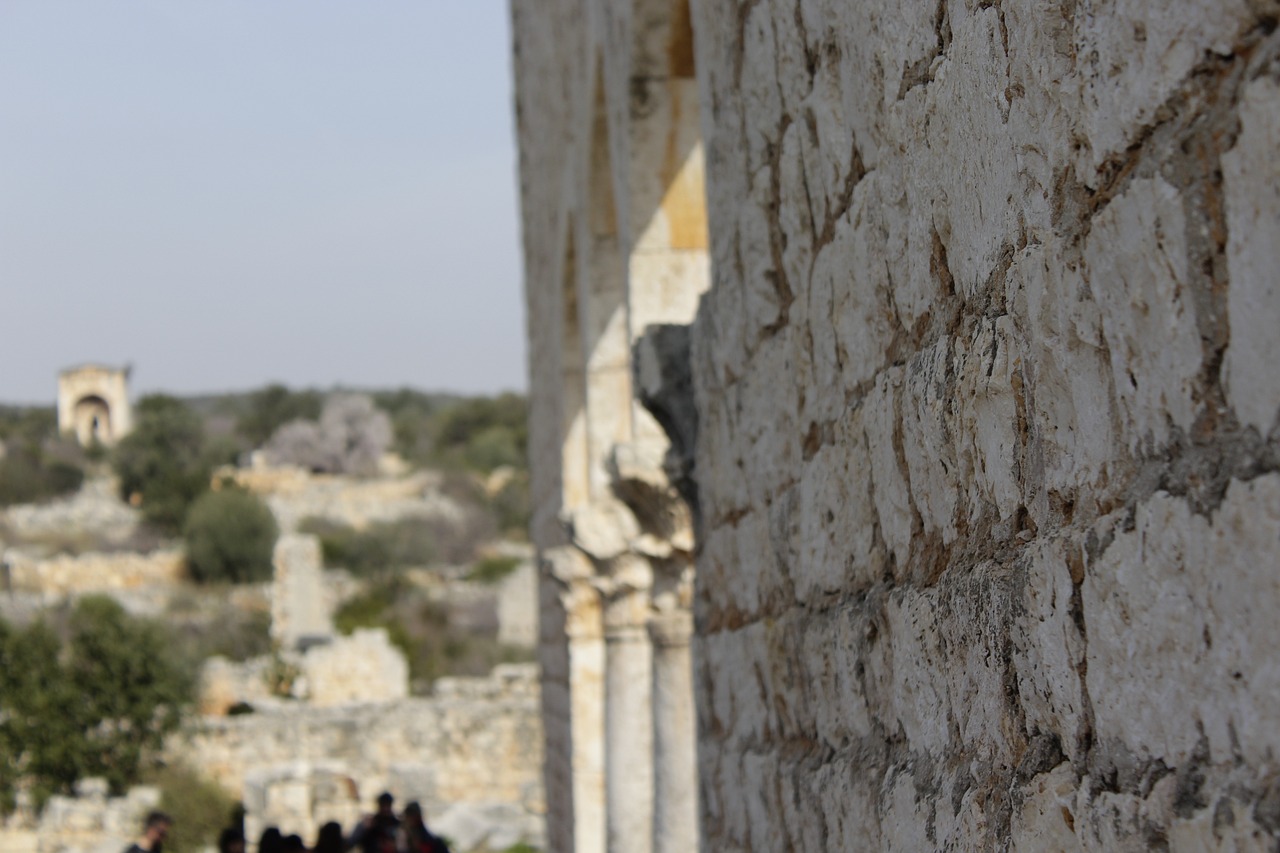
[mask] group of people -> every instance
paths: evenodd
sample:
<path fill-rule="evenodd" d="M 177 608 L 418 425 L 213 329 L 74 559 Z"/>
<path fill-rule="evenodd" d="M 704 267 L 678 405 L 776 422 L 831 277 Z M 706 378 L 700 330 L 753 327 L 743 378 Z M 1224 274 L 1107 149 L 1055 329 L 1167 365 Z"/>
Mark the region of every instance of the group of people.
<path fill-rule="evenodd" d="M 338 822 L 330 822 L 322 826 L 312 847 L 308 848 L 299 835 L 284 835 L 275 827 L 269 827 L 260 836 L 255 853 L 449 853 L 447 844 L 427 828 L 421 806 L 416 802 L 409 802 L 398 816 L 395 811 L 393 795 L 384 792 L 377 798 L 377 810 L 363 818 L 348 836 Z M 143 836 L 124 853 L 160 853 L 173 823 L 172 817 L 157 810 L 146 817 Z M 246 853 L 246 839 L 240 829 L 230 828 L 222 832 L 218 845 L 219 853 Z"/>

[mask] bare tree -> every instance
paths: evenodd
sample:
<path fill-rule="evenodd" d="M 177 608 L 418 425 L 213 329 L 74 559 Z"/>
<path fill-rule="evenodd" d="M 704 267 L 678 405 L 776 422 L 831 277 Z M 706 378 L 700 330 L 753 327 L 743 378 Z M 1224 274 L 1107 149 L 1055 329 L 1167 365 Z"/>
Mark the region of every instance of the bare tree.
<path fill-rule="evenodd" d="M 376 472 L 380 458 L 390 446 L 393 436 L 390 418 L 375 406 L 369 396 L 357 394 L 334 394 L 327 399 L 318 422 L 298 420 L 287 423 L 278 429 L 264 448 L 269 459 L 275 464 L 294 464 L 317 472 L 368 475 Z"/>

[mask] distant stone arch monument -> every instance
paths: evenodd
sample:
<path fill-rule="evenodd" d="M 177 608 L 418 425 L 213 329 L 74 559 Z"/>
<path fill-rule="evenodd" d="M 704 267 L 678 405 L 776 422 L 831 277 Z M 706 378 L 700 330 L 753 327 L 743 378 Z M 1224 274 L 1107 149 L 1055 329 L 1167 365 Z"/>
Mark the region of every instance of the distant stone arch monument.
<path fill-rule="evenodd" d="M 58 380 L 58 424 L 60 433 L 73 433 L 81 445 L 87 446 L 96 442 L 106 446 L 113 445 L 131 430 L 132 421 L 128 390 L 129 368 L 113 368 L 101 365 L 87 364 L 61 371 Z"/>

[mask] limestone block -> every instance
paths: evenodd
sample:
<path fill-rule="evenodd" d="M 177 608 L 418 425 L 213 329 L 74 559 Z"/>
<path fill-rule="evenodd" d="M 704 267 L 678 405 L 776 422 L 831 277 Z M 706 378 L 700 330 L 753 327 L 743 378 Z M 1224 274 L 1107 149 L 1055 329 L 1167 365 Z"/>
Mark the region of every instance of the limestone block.
<path fill-rule="evenodd" d="M 1186 224 L 1178 191 L 1158 178 L 1137 180 L 1095 218 L 1085 250 L 1092 293 L 1101 309 L 1103 330 L 1111 360 L 1114 387 L 1129 448 L 1153 441 L 1157 447 L 1168 439 L 1170 426 L 1188 430 L 1196 413 L 1196 381 L 1202 358 L 1193 300 L 1188 284 Z"/>
<path fill-rule="evenodd" d="M 752 505 L 764 506 L 794 479 L 796 469 L 801 459 L 801 434 L 796 420 L 799 404 L 790 347 L 783 333 L 762 341 L 752 359 L 752 371 L 744 378 L 740 399 L 742 408 L 738 415 L 742 429 L 742 452 L 746 470 L 750 472 L 746 485 Z"/>
<path fill-rule="evenodd" d="M 799 530 L 797 540 L 798 560 L 789 567 L 797 602 L 810 602 L 824 595 L 845 591 L 861 591 L 879 578 L 885 556 L 877 551 L 875 540 L 875 506 L 871 498 L 871 467 L 860 416 L 856 416 L 840 426 L 835 443 L 820 448 L 801 470 L 798 497 Z"/>
<path fill-rule="evenodd" d="M 884 362 L 884 352 L 893 338 L 893 312 L 887 241 L 883 228 L 877 181 L 869 179 L 854 190 L 851 209 L 835 221 L 831 242 L 821 248 L 815 257 L 810 285 L 792 307 L 794 321 L 808 328 L 808 335 L 795 336 L 802 372 L 811 390 L 805 397 L 805 418 L 810 421 L 830 421 L 840 416 L 845 396 L 831 391 L 843 385 L 849 395 L 871 380 Z"/>
<path fill-rule="evenodd" d="M 1069 763 L 1064 762 L 1046 773 L 1039 774 L 1028 782 L 1026 795 L 1020 807 L 1014 814 L 1011 827 L 1011 848 L 1019 850 L 1076 851 L 1082 849 L 1075 832 L 1075 818 L 1074 814 L 1077 786 L 1076 776 Z"/>
<path fill-rule="evenodd" d="M 323 579 L 319 538 L 310 535 L 284 534 L 276 543 L 273 558 L 274 571 L 271 595 L 272 622 L 271 627 L 272 638 L 286 648 L 292 648 L 305 639 L 324 638 L 333 635 L 333 628 L 323 593 Z"/>
<path fill-rule="evenodd" d="M 1015 255 L 1008 274 L 1007 301 L 1017 332 L 1020 365 L 1035 398 L 1026 416 L 1032 420 L 1035 449 L 1043 465 L 1046 491 L 1080 495 L 1102 488 L 1115 458 L 1116 437 L 1110 360 L 1103 339 L 1101 313 L 1086 284 L 1079 268 L 1059 262 L 1064 247 L 1057 243 L 1029 247 Z"/>
<path fill-rule="evenodd" d="M 1075 15 L 1076 29 L 1074 49 L 1082 95 L 1080 122 L 1087 135 L 1091 149 L 1082 153 L 1080 175 L 1088 176 L 1109 157 L 1123 151 L 1145 127 L 1161 120 L 1160 108 L 1208 50 L 1223 57 L 1231 53 L 1236 40 L 1253 21 L 1247 0 L 1195 0 L 1157 7 L 1140 0 L 1117 0 L 1108 3 L 1090 2 L 1082 14 Z"/>
<path fill-rule="evenodd" d="M 700 645 L 703 665 L 717 675 L 712 682 L 708 705 L 705 710 L 713 724 L 724 730 L 726 739 L 740 741 L 756 739 L 765 733 L 768 709 L 764 702 L 763 687 L 753 674 L 758 666 L 765 667 L 765 627 L 757 622 L 738 630 L 725 631 L 706 637 Z"/>
<path fill-rule="evenodd" d="M 792 121 L 784 132 L 776 172 L 776 195 L 773 184 L 774 175 L 766 171 L 756 176 L 752 201 L 768 212 L 771 218 L 770 230 L 778 232 L 780 237 L 782 270 L 775 270 L 774 286 L 785 285 L 787 294 L 793 295 L 806 284 L 813 262 L 814 246 L 821 224 L 812 219 L 807 180 L 804 167 L 802 137 L 808 133 L 803 124 Z"/>
<path fill-rule="evenodd" d="M 900 772 L 885 781 L 887 790 L 882 803 L 881 825 L 883 850 L 895 853 L 933 849 L 935 845 L 927 834 L 928 816 L 927 794 L 922 796 L 917 790 L 914 780 L 909 773 Z"/>
<path fill-rule="evenodd" d="M 737 84 L 741 99 L 741 114 L 744 118 L 744 141 L 747 154 L 747 169 L 749 174 L 755 174 L 772 159 L 771 149 L 781 141 L 777 133 L 783 114 L 781 94 L 776 77 L 777 71 L 777 49 L 770 3 L 759 3 L 749 9 L 742 24 L 740 40 L 736 50 L 740 57 L 741 76 Z"/>
<path fill-rule="evenodd" d="M 895 557 L 898 576 L 908 571 L 910 550 L 916 518 L 905 468 L 899 456 L 899 435 L 898 414 L 904 377 L 903 368 L 894 368 L 881 373 L 865 404 L 864 426 L 867 445 L 871 458 L 872 489 L 882 536 Z"/>
<path fill-rule="evenodd" d="M 886 607 L 886 617 L 894 661 L 891 706 L 886 709 L 896 724 L 900 724 L 912 748 L 921 752 L 938 754 L 944 751 L 950 740 L 953 710 L 950 705 L 945 677 L 942 671 L 944 663 L 932 598 L 928 596 L 897 594 Z M 901 665 L 908 660 L 911 665 Z"/>
<path fill-rule="evenodd" d="M 1012 242 L 1017 224 L 1014 201 L 1021 195 L 1013 145 L 1002 114 L 1007 110 L 1008 60 L 1004 53 L 999 12 L 990 6 L 950 20 L 951 46 L 937 65 L 933 83 L 915 91 L 922 96 L 907 98 L 894 112 L 894 132 L 900 139 L 924 138 L 925 144 L 912 147 L 906 163 L 917 191 L 915 211 L 932 211 L 932 225 L 946 251 L 946 262 L 958 292 L 968 297 L 985 284 L 1005 244 Z M 932 253 L 932 242 L 919 241 L 919 251 Z"/>
<path fill-rule="evenodd" d="M 1074 587 L 1071 568 L 1072 561 L 1083 569 L 1082 546 L 1069 540 L 1049 540 L 1033 544 L 1027 557 L 1026 584 L 1022 594 L 1022 605 L 1013 633 L 1013 665 L 1017 673 L 1018 689 L 1028 735 L 1043 732 L 1056 734 L 1065 754 L 1073 760 L 1080 760 L 1087 723 L 1084 687 L 1080 673 L 1085 653 L 1084 640 L 1075 622 L 1073 608 Z"/>
<path fill-rule="evenodd" d="M 734 235 L 735 254 L 733 264 L 742 269 L 745 279 L 732 285 L 745 317 L 745 322 L 737 322 L 740 329 L 735 336 L 744 339 L 744 346 L 751 346 L 765 328 L 774 326 L 782 315 L 784 294 L 779 284 L 784 270 L 778 269 L 774 251 L 774 232 L 777 223 L 770 217 L 768 199 L 772 191 L 773 167 L 764 167 L 752 180 L 750 194 L 757 203 L 741 204 L 734 213 L 737 219 Z"/>
<path fill-rule="evenodd" d="M 408 665 L 401 651 L 391 644 L 384 629 L 359 629 L 348 637 L 335 637 L 328 644 L 310 649 L 302 659 L 301 668 L 306 683 L 309 702 L 319 708 L 362 702 L 384 702 L 405 698 L 408 694 Z"/>
<path fill-rule="evenodd" d="M 802 639 L 799 645 L 801 656 L 797 662 L 802 671 L 802 685 L 809 694 L 815 732 L 832 749 L 841 748 L 872 732 L 872 717 L 864 686 L 864 676 L 860 671 L 868 653 L 870 626 L 865 619 L 854 613 L 829 611 L 821 617 L 805 620 L 800 626 Z"/>
<path fill-rule="evenodd" d="M 1087 681 L 1098 738 L 1122 742 L 1130 749 L 1177 767 L 1188 760 L 1204 736 L 1214 762 L 1228 761 L 1237 753 L 1250 763 L 1265 761 L 1279 749 L 1280 709 L 1273 697 L 1280 694 L 1280 671 L 1270 664 L 1270 650 L 1280 646 L 1280 625 L 1268 615 L 1280 607 L 1280 592 L 1270 572 L 1259 569 L 1274 564 L 1276 542 L 1280 540 L 1280 475 L 1270 474 L 1248 482 L 1232 482 L 1222 504 L 1210 519 L 1192 513 L 1184 500 L 1160 492 L 1138 507 L 1132 532 L 1119 531 L 1107 551 L 1087 569 L 1082 595 L 1087 636 Z"/>
<path fill-rule="evenodd" d="M 1280 281 L 1276 278 L 1280 263 L 1280 170 L 1275 155 L 1275 142 L 1280 136 L 1280 84 L 1265 76 L 1245 85 L 1240 104 L 1241 133 L 1234 148 L 1221 157 L 1225 181 L 1228 234 L 1227 255 L 1231 282 L 1227 298 L 1230 339 L 1224 366 L 1229 401 L 1243 425 L 1256 427 L 1264 436 L 1274 427 L 1280 403 L 1280 372 L 1275 369 L 1278 357 L 1276 331 L 1280 324 Z"/>
<path fill-rule="evenodd" d="M 716 477 L 718 487 L 704 497 L 700 494 L 703 512 L 708 518 L 717 519 L 747 508 L 750 500 L 742 453 L 738 443 L 743 439 L 731 429 L 731 415 L 740 393 L 736 384 L 726 388 L 718 403 L 704 408 L 700 411 L 695 468 L 700 479 L 703 475 Z M 695 354 L 699 348 L 696 336 L 693 343 Z"/>
<path fill-rule="evenodd" d="M 948 416 L 952 401 L 946 378 L 951 369 L 953 355 L 950 340 L 940 339 L 935 345 L 923 351 L 909 363 L 905 377 L 901 407 L 902 448 L 909 474 L 911 497 L 920 517 L 925 535 L 938 534 L 945 545 L 953 542 L 958 534 L 956 526 L 960 499 L 959 468 L 953 445 L 949 440 Z"/>
<path fill-rule="evenodd" d="M 956 369 L 960 376 L 955 391 L 958 429 L 953 428 L 956 458 L 960 465 L 962 481 L 970 482 L 967 513 L 970 522 L 978 521 L 987 505 L 994 505 L 1001 519 L 1009 519 L 1022 503 L 1019 460 L 1018 405 L 1014 384 L 1018 380 L 1018 357 L 1012 320 L 1006 315 L 992 321 L 982 320 L 972 342 L 957 342 Z"/>
<path fill-rule="evenodd" d="M 811 221 L 817 225 L 816 233 L 822 233 L 827 223 L 839 216 L 848 203 L 847 195 L 851 180 L 861 176 L 855 174 L 854 145 L 844 113 L 845 105 L 840 89 L 840 69 L 835 64 L 825 63 L 816 68 L 810 80 L 811 84 L 797 112 L 802 118 L 801 153 L 807 184 L 810 188 L 808 203 Z M 794 56 L 803 56 L 803 51 L 797 51 Z"/>

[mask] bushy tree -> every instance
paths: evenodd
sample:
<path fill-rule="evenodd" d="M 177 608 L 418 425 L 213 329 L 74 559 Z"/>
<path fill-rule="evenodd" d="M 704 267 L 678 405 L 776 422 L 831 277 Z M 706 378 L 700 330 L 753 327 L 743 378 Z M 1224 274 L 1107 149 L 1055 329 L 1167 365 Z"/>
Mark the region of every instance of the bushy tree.
<path fill-rule="evenodd" d="M 160 747 L 166 735 L 175 729 L 192 696 L 194 679 L 176 660 L 160 624 L 129 617 L 115 601 L 104 597 L 85 597 L 72 611 L 70 636 L 65 645 L 47 624 L 40 622 L 20 631 L 0 620 L 0 811 L 12 808 L 16 787 L 25 785 L 40 805 L 52 794 L 69 792 L 78 778 L 104 776 L 116 793 L 137 782 L 145 758 Z"/>
<path fill-rule="evenodd" d="M 356 394 L 334 394 L 327 400 L 318 422 L 294 421 L 280 428 L 265 448 L 269 458 L 277 464 L 293 464 L 316 472 L 367 475 L 376 473 L 379 460 L 391 444 L 392 432 L 389 416 L 376 408 L 369 396 Z"/>
<path fill-rule="evenodd" d="M 200 418 L 180 400 L 164 395 L 151 395 L 142 399 L 137 406 L 134 430 L 119 443 L 114 454 L 115 469 L 119 477 L 121 496 L 127 500 L 139 495 L 143 517 L 166 533 L 180 532 L 188 506 L 208 488 L 211 472 L 218 460 L 206 452 L 203 428 Z"/>
<path fill-rule="evenodd" d="M 447 464 L 460 464 L 470 469 L 487 472 L 504 465 L 527 468 L 527 405 L 523 396 L 507 393 L 494 398 L 478 397 L 459 402 L 441 412 L 436 430 L 435 451 L 437 461 Z"/>
<path fill-rule="evenodd" d="M 72 493 L 79 489 L 84 479 L 84 471 L 74 464 L 52 457 L 39 446 L 19 444 L 12 448 L 6 446 L 4 458 L 0 458 L 0 506 L 33 503 Z"/>
<path fill-rule="evenodd" d="M 183 530 L 189 571 L 193 579 L 201 582 L 224 581 L 239 583 L 269 580 L 272 574 L 272 553 L 278 534 L 278 526 L 270 510 L 260 499 L 238 488 L 224 486 L 218 490 L 205 493 L 191 505 Z"/>
<path fill-rule="evenodd" d="M 85 715 L 86 759 L 77 775 L 104 777 L 118 793 L 138 780 L 144 756 L 161 748 L 166 735 L 178 728 L 183 712 L 193 696 L 194 674 L 182 670 L 172 654 L 166 633 L 158 623 L 129 616 L 117 602 L 102 595 L 81 599 L 73 614 L 67 671 Z"/>
<path fill-rule="evenodd" d="M 245 402 L 245 408 L 237 422 L 236 430 L 253 448 L 262 447 L 284 424 L 298 420 L 315 420 L 320 416 L 322 399 L 320 394 L 312 390 L 293 391 L 281 384 L 273 384 L 252 393 Z"/>
<path fill-rule="evenodd" d="M 22 409 L 13 408 L 0 411 L 0 438 L 4 452 L 0 456 L 0 506 L 37 502 L 75 492 L 83 483 L 85 454 L 78 445 L 60 438 L 57 433 L 55 412 L 44 408 Z"/>

